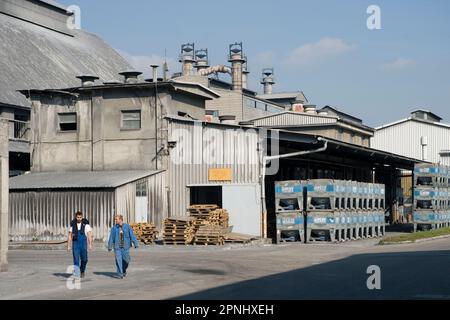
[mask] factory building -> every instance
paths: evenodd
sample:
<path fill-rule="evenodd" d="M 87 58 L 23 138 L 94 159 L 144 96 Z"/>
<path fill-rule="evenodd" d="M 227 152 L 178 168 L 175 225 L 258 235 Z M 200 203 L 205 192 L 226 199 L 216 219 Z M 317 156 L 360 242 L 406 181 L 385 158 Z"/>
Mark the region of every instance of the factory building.
<path fill-rule="evenodd" d="M 412 170 L 417 160 L 369 148 L 362 144 L 350 143 L 322 135 L 268 125 L 237 124 L 235 120 L 223 118 L 221 122 L 205 121 L 208 102 L 221 97 L 219 93 L 200 84 L 181 81 L 177 79 L 159 82 L 155 71 L 153 80 L 141 81 L 139 72 L 122 72 L 122 83 L 98 83 L 94 76 L 80 76 L 81 83 L 78 87 L 40 90 L 34 89 L 20 91 L 32 101 L 31 173 L 10 179 L 10 238 L 18 240 L 47 239 L 60 239 L 62 227 L 77 208 L 85 210 L 97 231 L 96 238 L 103 241 L 114 214 L 123 213 L 128 221 L 149 221 L 161 228 L 164 218 L 186 215 L 188 205 L 214 203 L 228 210 L 233 231 L 263 237 L 275 237 L 275 219 L 274 190 L 275 180 L 330 178 L 386 183 L 387 202 L 395 197 L 398 169 Z M 326 115 L 335 122 L 334 131 L 346 122 L 339 123 L 340 118 Z M 277 163 L 267 161 L 267 157 L 281 155 Z M 308 151 L 304 156 L 286 155 L 299 151 Z M 304 113 L 308 117 L 325 117 Z"/>
<path fill-rule="evenodd" d="M 40 89 L 76 86 L 78 81 L 74 76 L 90 73 L 94 73 L 104 81 L 117 80 L 117 72 L 130 69 L 130 65 L 112 48 L 97 36 L 78 29 L 71 28 L 70 19 L 74 19 L 74 14 L 52 1 L 30 0 L 1 0 L 0 5 L 0 45 L 2 54 L 0 58 L 0 71 L 2 75 L 0 79 L 0 117 L 7 119 L 9 123 L 9 149 L 10 175 L 22 174 L 30 169 L 30 102 L 21 94 L 17 90 L 32 88 Z"/>
<path fill-rule="evenodd" d="M 450 165 L 450 124 L 443 123 L 441 117 L 427 110 L 417 110 L 412 112 L 408 118 L 403 119 L 377 127 L 371 143 L 374 148 L 391 152 L 395 152 L 401 155 L 444 165 Z M 397 137 L 403 137 L 401 140 Z"/>

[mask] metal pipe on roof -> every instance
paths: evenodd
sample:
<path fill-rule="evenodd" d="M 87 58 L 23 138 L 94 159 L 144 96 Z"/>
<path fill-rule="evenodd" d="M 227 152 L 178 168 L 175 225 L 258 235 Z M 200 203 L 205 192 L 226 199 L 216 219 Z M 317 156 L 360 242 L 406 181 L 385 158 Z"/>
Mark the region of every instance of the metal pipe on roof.
<path fill-rule="evenodd" d="M 231 68 L 227 66 L 223 65 L 218 65 L 210 67 L 209 67 L 205 69 L 199 70 L 198 74 L 202 76 L 207 76 L 214 73 L 227 73 L 231 75 L 232 73 Z"/>
<path fill-rule="evenodd" d="M 228 61 L 232 63 L 232 87 L 234 91 L 242 91 L 243 87 L 242 81 L 243 69 L 243 65 L 246 61 L 243 54 L 242 43 L 243 42 L 239 43 L 230 44 L 229 49 L 229 59 Z"/>

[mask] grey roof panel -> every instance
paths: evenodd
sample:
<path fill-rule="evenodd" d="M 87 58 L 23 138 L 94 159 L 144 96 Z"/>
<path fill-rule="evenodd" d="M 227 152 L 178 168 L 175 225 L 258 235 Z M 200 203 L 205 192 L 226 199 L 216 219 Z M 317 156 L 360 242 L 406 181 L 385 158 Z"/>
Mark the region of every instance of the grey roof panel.
<path fill-rule="evenodd" d="M 39 26 L 4 14 L 0 14 L 0 75 L 0 103 L 22 106 L 29 106 L 28 100 L 16 90 L 33 88 L 38 89 L 69 87 L 80 86 L 80 81 L 74 77 L 84 74 L 93 74 L 99 76 L 101 81 L 121 78 L 117 73 L 131 68 L 124 58 L 98 37 L 81 30 L 73 30 L 73 37 L 44 28 Z"/>
<path fill-rule="evenodd" d="M 280 93 L 264 94 L 260 94 L 256 96 L 260 98 L 268 100 L 277 99 L 297 99 L 303 101 L 303 102 L 307 102 L 307 100 L 303 93 L 304 92 L 299 91 L 297 92 L 290 92 Z"/>
<path fill-rule="evenodd" d="M 107 188 L 115 188 L 128 183 L 162 172 L 163 171 L 139 170 L 137 171 L 102 171 L 64 172 L 42 172 L 32 173 L 10 178 L 9 182 L 10 186 L 10 190 L 25 190 L 48 189 L 84 189 Z"/>

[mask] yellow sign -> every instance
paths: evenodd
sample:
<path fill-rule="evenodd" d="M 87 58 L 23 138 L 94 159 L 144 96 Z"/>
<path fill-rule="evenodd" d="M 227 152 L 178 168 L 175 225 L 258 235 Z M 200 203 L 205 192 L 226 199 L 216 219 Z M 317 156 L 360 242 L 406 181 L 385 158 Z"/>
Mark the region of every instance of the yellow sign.
<path fill-rule="evenodd" d="M 208 180 L 211 181 L 232 181 L 232 169 L 230 168 L 212 168 L 214 169 L 209 169 L 208 176 Z"/>

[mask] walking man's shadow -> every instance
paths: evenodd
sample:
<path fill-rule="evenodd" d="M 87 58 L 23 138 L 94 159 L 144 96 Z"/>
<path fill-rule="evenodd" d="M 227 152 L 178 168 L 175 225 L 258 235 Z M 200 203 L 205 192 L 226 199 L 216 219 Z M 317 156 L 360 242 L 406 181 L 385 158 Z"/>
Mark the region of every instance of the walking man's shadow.
<path fill-rule="evenodd" d="M 118 276 L 116 272 L 93 272 L 93 274 L 107 277 L 114 278 L 118 278 Z"/>

